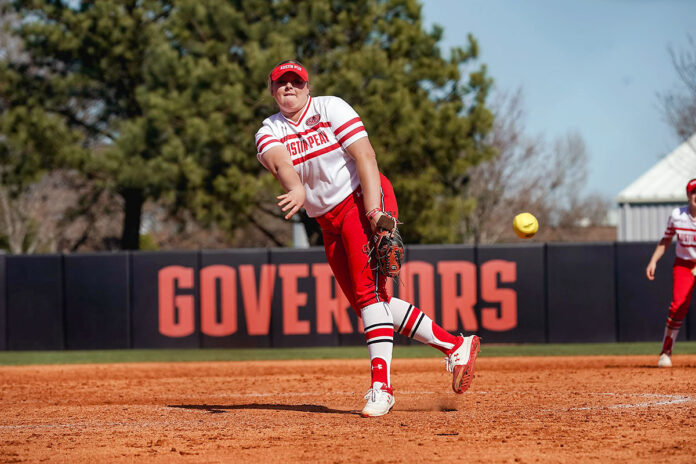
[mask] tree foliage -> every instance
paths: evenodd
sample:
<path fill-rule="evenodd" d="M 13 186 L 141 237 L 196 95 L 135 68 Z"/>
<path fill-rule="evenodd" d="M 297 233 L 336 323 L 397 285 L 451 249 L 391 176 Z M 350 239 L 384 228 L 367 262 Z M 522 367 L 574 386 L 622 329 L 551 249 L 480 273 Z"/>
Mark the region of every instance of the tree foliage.
<path fill-rule="evenodd" d="M 63 167 L 76 168 L 94 184 L 121 197 L 124 209 L 122 248 L 138 248 L 143 205 L 147 200 L 158 201 L 176 215 L 186 211 L 196 220 L 232 232 L 254 224 L 263 228 L 255 213 L 270 202 L 278 188 L 271 176 L 265 173 L 255 157 L 254 134 L 264 118 L 277 111 L 266 87 L 266 74 L 275 63 L 288 58 L 300 59 L 310 70 L 314 95 L 335 94 L 349 101 L 363 118 L 383 171 L 392 179 L 399 201 L 406 240 L 412 243 L 460 241 L 459 217 L 472 206 L 463 194 L 470 168 L 495 153 L 485 139 L 494 119 L 485 102 L 491 81 L 483 66 L 464 76 L 461 69 L 476 59 L 479 47 L 472 36 L 465 48 L 453 48 L 446 59 L 438 46 L 443 29 L 424 30 L 419 2 L 412 0 L 359 0 L 354 2 L 314 0 L 96 0 L 90 1 L 14 0 L 11 12 L 21 18 L 14 32 L 21 40 L 27 59 L 0 60 L 0 103 L 5 110 L 0 120 L 0 162 L 7 168 L 2 175 L 35 181 L 43 171 Z"/>

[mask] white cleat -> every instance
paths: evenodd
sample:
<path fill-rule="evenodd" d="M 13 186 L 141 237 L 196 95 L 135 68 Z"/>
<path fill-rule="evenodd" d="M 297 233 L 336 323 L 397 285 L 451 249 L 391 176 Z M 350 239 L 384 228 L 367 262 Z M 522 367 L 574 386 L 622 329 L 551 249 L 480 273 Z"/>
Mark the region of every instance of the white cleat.
<path fill-rule="evenodd" d="M 395 403 L 394 397 L 391 388 L 386 388 L 382 382 L 375 382 L 364 397 L 367 401 L 367 402 L 361 413 L 361 417 L 375 417 L 382 416 L 390 412 Z"/>
<path fill-rule="evenodd" d="M 468 390 L 474 377 L 474 366 L 476 358 L 480 350 L 480 340 L 478 336 L 474 335 L 467 337 L 460 336 L 464 340 L 459 348 L 445 358 L 446 366 L 447 370 L 453 373 L 452 389 L 455 393 L 460 394 Z"/>
<path fill-rule="evenodd" d="M 668 367 L 672 367 L 672 364 L 670 355 L 666 353 L 662 353 L 659 358 L 658 363 L 658 367 L 666 368 Z"/>

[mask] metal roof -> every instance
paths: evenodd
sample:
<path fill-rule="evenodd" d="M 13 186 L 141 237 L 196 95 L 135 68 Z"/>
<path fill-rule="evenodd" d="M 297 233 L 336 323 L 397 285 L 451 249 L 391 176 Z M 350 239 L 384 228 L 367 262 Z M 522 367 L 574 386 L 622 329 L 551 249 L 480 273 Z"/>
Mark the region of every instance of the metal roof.
<path fill-rule="evenodd" d="M 686 202 L 685 188 L 688 181 L 696 176 L 696 133 L 680 145 L 672 152 L 620 192 L 617 198 L 617 203 L 659 203 L 663 202 L 676 203 L 682 203 Z"/>

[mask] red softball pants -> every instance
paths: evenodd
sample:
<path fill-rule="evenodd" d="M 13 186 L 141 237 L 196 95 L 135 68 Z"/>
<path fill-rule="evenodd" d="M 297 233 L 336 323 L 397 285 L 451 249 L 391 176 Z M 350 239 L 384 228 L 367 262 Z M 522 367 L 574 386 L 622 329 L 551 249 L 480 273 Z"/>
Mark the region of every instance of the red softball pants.
<path fill-rule="evenodd" d="M 685 318 L 688 311 L 694 289 L 694 285 L 696 278 L 692 273 L 692 269 L 696 266 L 695 262 L 677 258 L 674 263 L 672 270 L 673 278 L 673 295 L 669 310 L 669 317 L 675 321 L 681 321 Z"/>
<path fill-rule="evenodd" d="M 328 262 L 338 283 L 359 317 L 362 308 L 380 301 L 389 301 L 389 296 L 386 290 L 386 277 L 371 269 L 368 253 L 370 248 L 371 226 L 366 216 L 362 194 L 362 190 L 359 186 L 354 192 L 329 212 L 316 218 L 322 230 L 325 250 Z M 381 208 L 396 218 L 399 213 L 392 185 L 386 177 L 380 174 L 381 186 Z"/>

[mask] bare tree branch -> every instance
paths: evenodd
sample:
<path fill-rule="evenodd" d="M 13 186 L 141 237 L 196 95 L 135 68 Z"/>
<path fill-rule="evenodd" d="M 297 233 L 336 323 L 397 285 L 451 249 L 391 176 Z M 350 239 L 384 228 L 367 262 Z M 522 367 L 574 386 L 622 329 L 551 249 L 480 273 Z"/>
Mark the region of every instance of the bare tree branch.
<path fill-rule="evenodd" d="M 586 183 L 588 155 L 584 141 L 579 134 L 571 133 L 556 140 L 549 148 L 541 137 L 528 137 L 525 133 L 522 94 L 519 90 L 512 94 L 502 93 L 496 94 L 492 105 L 496 118 L 491 140 L 499 155 L 495 159 L 482 163 L 471 170 L 468 192 L 475 200 L 475 205 L 471 214 L 464 219 L 462 227 L 465 236 L 473 243 L 493 243 L 512 237 L 511 221 L 515 214 L 525 211 L 532 212 L 546 228 L 560 228 L 577 227 L 578 223 L 585 225 L 594 225 L 602 223 L 606 219 L 609 203 L 598 195 L 582 196 L 582 190 Z"/>
<path fill-rule="evenodd" d="M 672 128 L 680 140 L 686 140 L 696 133 L 696 41 L 689 35 L 687 39 L 688 44 L 684 49 L 677 51 L 672 46 L 668 49 L 674 69 L 681 80 L 682 88 L 674 88 L 658 95 L 661 105 L 662 112 L 666 121 Z"/>

